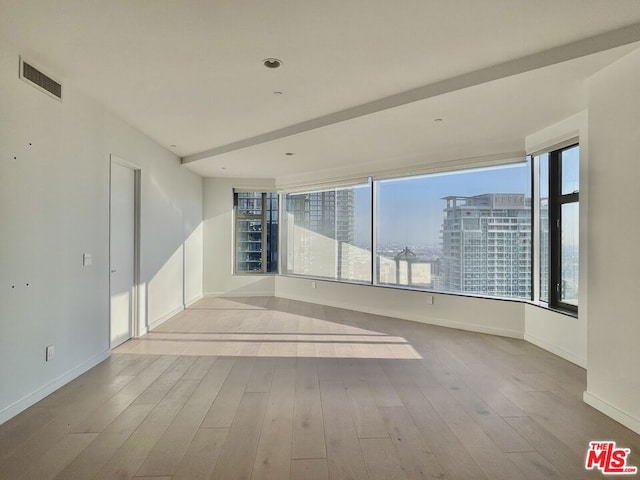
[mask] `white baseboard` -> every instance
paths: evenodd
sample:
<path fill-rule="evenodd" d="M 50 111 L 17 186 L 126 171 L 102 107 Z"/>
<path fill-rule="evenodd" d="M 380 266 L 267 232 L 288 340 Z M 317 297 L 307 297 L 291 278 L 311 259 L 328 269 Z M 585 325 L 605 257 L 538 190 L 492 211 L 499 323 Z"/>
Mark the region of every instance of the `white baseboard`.
<path fill-rule="evenodd" d="M 587 363 L 586 359 L 562 348 L 552 344 L 536 336 L 525 333 L 524 340 L 552 353 L 562 358 L 583 368 L 587 369 Z"/>
<path fill-rule="evenodd" d="M 180 305 L 180 306 L 173 310 L 167 313 L 166 314 L 150 323 L 147 327 L 147 331 L 150 331 L 156 328 L 174 316 L 181 312 L 185 309 L 184 305 Z"/>
<path fill-rule="evenodd" d="M 417 317 L 389 309 L 370 308 L 363 306 L 355 306 L 346 302 L 335 301 L 327 302 L 326 301 L 319 304 L 323 305 L 377 315 L 382 315 L 414 322 L 451 328 L 519 339 L 523 339 L 523 333 L 520 331 L 493 327 L 463 322 L 454 321 L 435 317 Z M 278 297 L 310 303 L 320 303 L 312 297 L 307 297 L 295 295 L 275 295 Z"/>
<path fill-rule="evenodd" d="M 583 392 L 583 398 L 584 402 L 628 428 L 640 435 L 640 419 L 637 418 L 625 412 L 592 394 L 587 391 Z"/>
<path fill-rule="evenodd" d="M 185 302 L 185 306 L 184 304 L 185 309 L 188 308 L 203 298 L 205 296 L 202 294 L 200 294 Z"/>
<path fill-rule="evenodd" d="M 264 289 L 259 291 L 227 292 L 208 292 L 204 293 L 203 297 L 266 297 L 274 296 L 274 292 L 271 290 L 265 291 Z"/>
<path fill-rule="evenodd" d="M 93 357 L 47 384 L 13 403 L 0 411 L 0 425 L 28 408 L 71 381 L 86 372 L 111 356 L 111 350 L 107 350 Z"/>

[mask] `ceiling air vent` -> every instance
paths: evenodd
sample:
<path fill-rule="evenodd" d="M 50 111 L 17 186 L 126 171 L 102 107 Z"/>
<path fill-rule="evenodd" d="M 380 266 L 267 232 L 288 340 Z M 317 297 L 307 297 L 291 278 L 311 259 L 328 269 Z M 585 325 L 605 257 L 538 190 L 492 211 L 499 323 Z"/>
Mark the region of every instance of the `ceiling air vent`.
<path fill-rule="evenodd" d="M 45 93 L 62 101 L 62 85 L 40 70 L 32 65 L 32 62 L 24 60 L 21 56 L 20 61 L 20 78 Z"/>

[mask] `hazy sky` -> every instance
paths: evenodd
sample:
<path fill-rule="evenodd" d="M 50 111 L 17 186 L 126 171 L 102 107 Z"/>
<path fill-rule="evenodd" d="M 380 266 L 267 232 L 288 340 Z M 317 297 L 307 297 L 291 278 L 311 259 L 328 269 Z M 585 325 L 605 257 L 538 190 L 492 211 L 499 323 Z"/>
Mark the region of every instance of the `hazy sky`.
<path fill-rule="evenodd" d="M 468 196 L 489 193 L 523 193 L 530 197 L 530 167 L 528 163 L 513 166 L 416 177 L 408 179 L 377 181 L 377 200 L 378 205 L 377 220 L 378 234 L 377 241 L 380 246 L 390 243 L 405 245 L 419 244 L 438 246 L 445 204 L 443 197 L 451 195 L 460 196 Z M 355 194 L 356 238 L 357 243 L 365 243 L 370 236 L 369 220 L 370 212 L 370 189 L 366 187 L 358 187 Z"/>

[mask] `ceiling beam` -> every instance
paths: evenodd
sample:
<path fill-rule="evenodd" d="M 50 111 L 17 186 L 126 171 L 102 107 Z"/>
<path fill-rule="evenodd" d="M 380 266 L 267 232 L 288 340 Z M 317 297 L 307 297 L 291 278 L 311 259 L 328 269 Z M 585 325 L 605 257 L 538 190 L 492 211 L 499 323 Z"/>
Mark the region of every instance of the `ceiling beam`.
<path fill-rule="evenodd" d="M 625 27 L 499 64 L 406 91 L 282 128 L 183 157 L 181 160 L 183 164 L 205 159 L 324 127 L 422 100 L 534 70 L 636 42 L 640 42 L 640 22 Z"/>

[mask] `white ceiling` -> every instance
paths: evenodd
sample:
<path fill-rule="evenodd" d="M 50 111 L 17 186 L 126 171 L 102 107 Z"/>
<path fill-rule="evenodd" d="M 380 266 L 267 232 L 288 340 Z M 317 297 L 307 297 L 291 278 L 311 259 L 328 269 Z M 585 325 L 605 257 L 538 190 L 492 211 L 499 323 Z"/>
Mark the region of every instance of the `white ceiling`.
<path fill-rule="evenodd" d="M 0 0 L 0 35 L 18 46 L 19 50 L 66 82 L 84 90 L 140 130 L 183 157 L 225 146 L 380 99 L 484 69 L 640 22 L 640 0 L 407 0 L 399 1 L 367 0 L 265 0 L 261 1 L 183 0 Z M 356 164 L 411 163 L 479 154 L 499 153 L 521 149 L 523 136 L 584 108 L 584 79 L 628 51 L 627 47 L 583 57 L 595 43 L 584 42 L 573 60 L 516 75 L 509 71 L 506 78 L 447 93 L 319 128 L 300 128 L 300 133 L 271 141 L 250 141 L 248 146 L 186 164 L 201 175 L 260 177 L 280 177 L 318 170 L 344 169 Z M 265 69 L 260 61 L 268 57 L 279 57 L 284 63 L 280 69 Z M 545 64 L 554 64 L 554 56 L 549 54 Z"/>

